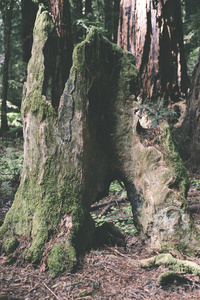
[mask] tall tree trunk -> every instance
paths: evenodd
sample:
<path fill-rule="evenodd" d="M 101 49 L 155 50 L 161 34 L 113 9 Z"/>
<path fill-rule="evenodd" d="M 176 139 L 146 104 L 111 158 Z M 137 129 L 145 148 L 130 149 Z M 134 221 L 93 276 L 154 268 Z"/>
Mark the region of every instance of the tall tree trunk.
<path fill-rule="evenodd" d="M 167 0 L 161 1 L 147 0 L 121 0 L 119 24 L 118 37 L 118 43 L 122 48 L 131 52 L 136 56 L 136 64 L 140 74 L 141 92 L 142 100 L 149 99 L 157 99 L 160 97 L 174 101 L 178 100 L 181 93 L 186 94 L 189 85 L 184 54 L 183 38 L 181 14 L 181 7 L 180 0 Z"/>
<path fill-rule="evenodd" d="M 184 246 L 193 247 L 195 242 L 193 225 L 185 200 L 188 186 L 186 173 L 179 155 L 173 143 L 168 125 L 164 124 L 155 130 L 146 130 L 141 127 L 137 116 L 138 104 L 135 100 L 138 90 L 138 73 L 134 63 L 134 56 L 111 43 L 101 35 L 96 28 L 92 28 L 85 41 L 76 46 L 73 55 L 73 65 L 59 105 L 58 114 L 42 93 L 46 74 L 45 56 L 53 53 L 47 49 L 54 34 L 52 19 L 46 11 L 38 14 L 34 31 L 34 40 L 32 54 L 28 67 L 27 81 L 24 88 L 24 96 L 22 104 L 22 111 L 24 123 L 24 162 L 21 182 L 13 204 L 6 216 L 4 223 L 0 228 L 0 238 L 3 250 L 8 254 L 14 251 L 20 242 L 28 242 L 23 258 L 36 262 L 41 260 L 45 248 L 48 255 L 48 264 L 51 276 L 55 277 L 66 269 L 71 272 L 76 261 L 76 254 L 92 245 L 94 234 L 94 225 L 90 213 L 91 204 L 107 194 L 111 182 L 117 178 L 122 180 L 126 186 L 128 197 L 132 204 L 134 222 L 146 242 L 156 249 Z M 152 137 L 157 141 L 153 144 Z"/>
<path fill-rule="evenodd" d="M 180 151 L 184 159 L 188 164 L 189 166 L 193 166 L 194 171 L 197 171 L 200 165 L 200 107 L 200 51 L 193 74 L 191 84 L 190 92 L 187 99 L 187 108 L 184 121 L 181 127 L 178 129 L 178 133 L 182 138 L 184 142 L 180 142 Z"/>
<path fill-rule="evenodd" d="M 3 10 L 2 11 L 2 16 L 4 28 L 4 51 L 5 55 L 4 59 L 3 72 L 2 93 L 2 98 L 1 119 L 1 131 L 3 132 L 7 130 L 8 130 L 7 113 L 7 107 L 6 100 L 7 102 L 8 82 L 8 75 L 10 56 L 10 39 L 11 35 L 12 17 L 14 4 L 14 0 L 11 0 L 11 1 L 7 7 Z"/>
<path fill-rule="evenodd" d="M 89 19 L 91 19 L 92 11 L 92 0 L 86 0 L 85 3 L 85 17 Z"/>
<path fill-rule="evenodd" d="M 114 9 L 113 24 L 113 42 L 116 43 L 117 43 L 118 28 L 119 20 L 120 3 L 120 0 L 114 0 Z"/>
<path fill-rule="evenodd" d="M 83 18 L 83 5 L 82 0 L 74 0 L 72 1 L 73 5 L 73 21 L 74 19 L 73 26 L 73 36 L 75 44 L 83 40 L 83 28 L 79 27 L 81 26 L 77 24 L 77 21 Z"/>
<path fill-rule="evenodd" d="M 68 0 L 49 0 L 49 10 L 52 15 L 54 19 L 57 37 L 58 39 L 58 47 L 56 57 L 55 66 L 55 70 L 52 79 L 53 84 L 52 91 L 52 103 L 53 107 L 57 110 L 62 93 L 66 82 L 68 78 L 72 62 L 73 41 L 71 27 L 71 18 L 69 2 Z M 46 62 L 47 65 L 50 62 Z M 47 86 L 44 88 L 47 90 Z"/>
<path fill-rule="evenodd" d="M 111 41 L 112 41 L 113 25 L 113 1 L 111 0 L 104 0 L 104 9 L 105 19 L 105 23 L 106 37 Z"/>
<path fill-rule="evenodd" d="M 22 17 L 22 28 L 23 48 L 23 61 L 27 63 L 28 63 L 29 60 L 31 56 L 31 52 L 33 39 L 33 30 L 36 16 L 38 8 L 38 5 L 31 0 L 22 0 L 22 11 L 21 9 Z"/>

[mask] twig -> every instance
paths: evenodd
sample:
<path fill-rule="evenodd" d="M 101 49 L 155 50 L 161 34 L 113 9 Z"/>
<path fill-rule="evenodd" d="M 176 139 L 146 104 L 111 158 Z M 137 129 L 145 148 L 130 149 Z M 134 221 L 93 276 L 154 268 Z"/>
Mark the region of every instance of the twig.
<path fill-rule="evenodd" d="M 56 296 L 56 294 L 43 282 L 42 282 L 45 287 L 53 294 L 56 299 L 60 300 L 60 298 Z"/>
<path fill-rule="evenodd" d="M 126 255 L 125 255 L 117 250 L 112 248 L 108 247 L 109 249 L 117 254 L 130 260 L 132 259 Z"/>
<path fill-rule="evenodd" d="M 109 204 L 112 204 L 118 202 L 124 202 L 128 201 L 128 199 L 124 197 L 120 197 L 116 199 L 112 199 L 104 202 L 92 204 L 91 207 L 91 209 L 92 211 L 98 209 L 96 208 L 100 208 Z"/>
<path fill-rule="evenodd" d="M 117 268 L 111 268 L 113 267 L 103 265 L 103 266 L 105 269 L 109 269 L 113 271 L 117 274 L 123 277 L 127 277 L 126 278 L 128 277 L 129 278 L 134 276 L 130 274 L 126 274 L 122 272 L 120 272 L 117 270 L 115 269 Z M 107 263 L 108 265 L 108 262 Z"/>
<path fill-rule="evenodd" d="M 110 208 L 112 205 L 112 203 L 110 203 L 106 205 L 100 213 L 99 215 L 101 216 L 105 214 Z"/>
<path fill-rule="evenodd" d="M 122 215 L 122 214 L 117 216 L 111 217 L 110 216 L 109 221 L 117 220 L 122 219 L 129 218 L 133 216 L 132 214 L 124 214 Z"/>
<path fill-rule="evenodd" d="M 194 212 L 199 213 L 200 211 L 200 204 L 191 204 L 193 205 L 189 205 L 189 207 L 190 211 L 194 213 Z"/>

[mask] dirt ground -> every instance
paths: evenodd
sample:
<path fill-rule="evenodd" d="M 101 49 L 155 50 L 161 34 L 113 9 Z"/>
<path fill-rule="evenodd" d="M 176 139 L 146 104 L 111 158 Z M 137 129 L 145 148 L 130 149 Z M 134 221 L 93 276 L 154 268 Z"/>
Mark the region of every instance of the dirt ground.
<path fill-rule="evenodd" d="M 5 265 L 6 258 L 3 253 L 0 257 L 0 299 L 22 299 L 26 300 L 33 299 L 89 299 L 153 299 L 151 300 L 160 299 L 200 299 L 200 279 L 191 274 L 181 275 L 187 279 L 184 284 L 173 283 L 163 287 L 158 284 L 158 279 L 159 275 L 169 270 L 162 265 L 156 268 L 148 269 L 142 268 L 140 262 L 157 254 L 148 250 L 138 237 L 132 234 L 127 237 L 126 246 L 124 247 L 103 245 L 105 246 L 95 248 L 79 257 L 77 267 L 73 274 L 63 274 L 53 280 L 49 278 L 48 270 L 43 261 L 39 266 L 35 266 L 24 263 L 22 259 L 18 259 L 13 265 Z M 198 208 L 200 192 L 191 187 L 188 199 L 190 205 L 193 205 L 194 211 L 194 217 L 197 224 L 200 222 L 200 216 Z M 170 253 L 177 258 L 190 260 L 195 262 L 200 265 L 200 258 L 187 257 L 179 253 Z M 9 207 L 8 202 L 1 210 L 1 216 Z M 20 251 L 24 247 L 22 245 Z"/>
<path fill-rule="evenodd" d="M 29 265 L 22 264 L 17 262 L 13 265 L 7 266 L 4 265 L 5 258 L 2 254 L 0 264 L 0 299 L 89 299 L 169 299 L 200 299 L 200 283 L 199 278 L 187 274 L 187 282 L 181 285 L 176 283 L 163 287 L 159 286 L 157 279 L 160 274 L 168 270 L 162 266 L 151 269 L 145 269 L 140 267 L 140 260 L 150 257 L 154 254 L 149 252 L 143 247 L 138 238 L 132 238 L 132 243 L 126 251 L 122 248 L 118 247 L 104 247 L 100 249 L 94 249 L 79 258 L 79 263 L 76 270 L 73 274 L 63 274 L 57 279 L 51 280 L 48 275 L 48 271 L 44 272 L 42 266 L 36 267 Z M 200 265 L 200 259 L 187 258 L 196 262 Z"/>

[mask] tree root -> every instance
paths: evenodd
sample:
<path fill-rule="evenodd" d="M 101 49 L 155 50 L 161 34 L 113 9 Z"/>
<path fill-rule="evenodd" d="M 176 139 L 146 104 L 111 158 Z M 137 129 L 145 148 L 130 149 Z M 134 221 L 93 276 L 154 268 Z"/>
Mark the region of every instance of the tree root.
<path fill-rule="evenodd" d="M 167 267 L 171 270 L 169 273 L 169 271 L 160 275 L 158 279 L 159 284 L 164 285 L 171 283 L 184 283 L 190 281 L 185 278 L 181 277 L 178 273 L 177 275 L 176 272 L 183 274 L 189 273 L 194 275 L 200 277 L 200 266 L 193 262 L 186 260 L 182 260 L 174 258 L 171 254 L 167 253 L 163 254 L 160 254 L 142 262 L 142 263 L 141 267 L 146 268 L 154 267 L 158 266 L 163 265 Z"/>
<path fill-rule="evenodd" d="M 191 280 L 188 279 L 182 276 L 181 276 L 173 271 L 170 271 L 166 272 L 162 274 L 158 277 L 158 282 L 161 286 L 165 286 L 169 284 L 176 284 L 176 285 L 180 284 L 184 284 L 191 283 Z"/>

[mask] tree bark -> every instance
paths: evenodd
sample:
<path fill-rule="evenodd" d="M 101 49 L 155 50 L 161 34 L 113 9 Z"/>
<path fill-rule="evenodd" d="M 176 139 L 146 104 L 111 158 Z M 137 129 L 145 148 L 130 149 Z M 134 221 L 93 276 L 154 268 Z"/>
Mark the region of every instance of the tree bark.
<path fill-rule="evenodd" d="M 73 26 L 73 32 L 74 42 L 75 44 L 78 43 L 83 40 L 83 27 L 82 29 L 79 25 L 78 27 L 77 21 L 83 18 L 83 5 L 82 0 L 74 0 L 72 1 L 73 5 L 73 21 L 74 19 Z"/>
<path fill-rule="evenodd" d="M 71 18 L 69 2 L 68 0 L 49 0 L 49 10 L 52 15 L 54 19 L 56 32 L 58 41 L 58 47 L 56 57 L 55 65 L 54 69 L 55 69 L 52 79 L 53 84 L 52 89 L 52 103 L 53 107 L 57 110 L 59 105 L 60 98 L 62 94 L 65 84 L 68 78 L 72 62 L 73 41 L 71 27 Z M 47 91 L 47 86 L 46 89 Z"/>
<path fill-rule="evenodd" d="M 92 1 L 90 0 L 86 0 L 85 3 L 85 17 L 89 19 L 91 19 L 92 11 Z"/>
<path fill-rule="evenodd" d="M 113 1 L 111 0 L 104 0 L 104 7 L 105 19 L 105 23 L 106 37 L 111 41 L 112 41 L 113 25 Z"/>
<path fill-rule="evenodd" d="M 4 51 L 5 55 L 4 59 L 3 72 L 2 93 L 2 98 L 1 119 L 1 131 L 3 132 L 8 130 L 7 113 L 7 106 L 6 101 L 7 103 L 8 83 L 8 73 L 10 57 L 10 38 L 11 36 L 12 18 L 14 4 L 14 0 L 11 0 L 11 1 L 6 9 L 5 7 L 2 11 L 2 16 L 4 28 Z"/>
<path fill-rule="evenodd" d="M 170 0 L 158 1 L 150 0 L 146 1 L 130 0 L 121 0 L 118 36 L 118 44 L 125 50 L 132 52 L 136 58 L 136 65 L 139 71 L 140 76 L 141 92 L 142 100 L 149 99 L 156 100 L 163 97 L 166 100 L 178 101 L 181 93 L 186 94 L 189 82 L 188 81 L 184 51 L 182 26 L 181 13 L 181 5 L 179 0 Z"/>
<path fill-rule="evenodd" d="M 111 40 L 115 43 L 117 43 L 118 30 L 119 18 L 120 4 L 120 0 L 114 0 L 114 9 L 113 24 L 113 40 Z"/>
<path fill-rule="evenodd" d="M 31 56 L 31 52 L 33 40 L 33 30 L 36 16 L 38 8 L 38 5 L 31 0 L 23 0 L 22 3 L 22 11 L 21 9 L 22 17 L 22 28 L 23 48 L 23 61 L 27 63 L 28 63 L 29 60 Z"/>
<path fill-rule="evenodd" d="M 181 126 L 178 130 L 176 135 L 180 135 L 182 138 L 180 142 L 180 151 L 182 155 L 184 160 L 190 165 L 188 166 L 193 166 L 194 170 L 200 166 L 200 138 L 199 134 L 200 130 L 200 51 L 193 73 L 191 84 L 190 92 L 187 99 L 187 108 L 183 124 Z"/>

